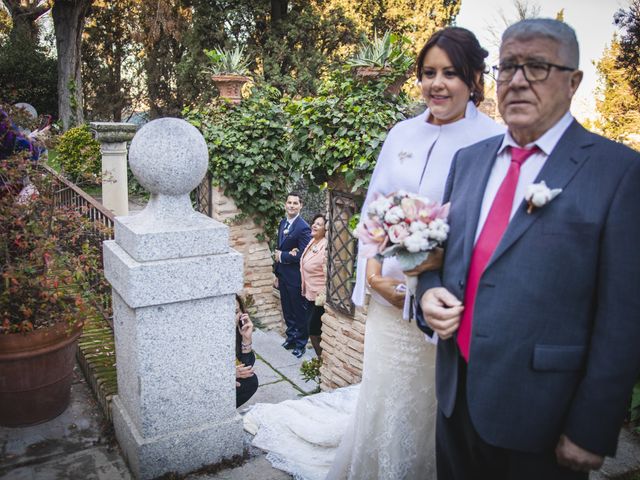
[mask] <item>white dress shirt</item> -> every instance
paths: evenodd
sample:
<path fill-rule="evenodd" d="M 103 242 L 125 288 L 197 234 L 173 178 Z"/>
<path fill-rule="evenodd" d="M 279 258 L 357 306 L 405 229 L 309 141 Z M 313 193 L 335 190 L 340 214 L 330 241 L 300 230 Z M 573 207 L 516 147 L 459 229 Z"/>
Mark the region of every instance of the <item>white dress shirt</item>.
<path fill-rule="evenodd" d="M 533 154 L 522 164 L 513 202 L 510 218 L 511 219 L 523 202 L 526 188 L 533 183 L 553 150 L 564 133 L 573 121 L 571 113 L 567 112 L 556 124 L 535 141 L 528 144 L 524 147 L 528 149 L 537 146 L 540 150 Z M 507 173 L 511 160 L 510 146 L 521 148 L 507 131 L 500 147 L 486 186 L 474 242 L 477 241 L 498 190 Z"/>

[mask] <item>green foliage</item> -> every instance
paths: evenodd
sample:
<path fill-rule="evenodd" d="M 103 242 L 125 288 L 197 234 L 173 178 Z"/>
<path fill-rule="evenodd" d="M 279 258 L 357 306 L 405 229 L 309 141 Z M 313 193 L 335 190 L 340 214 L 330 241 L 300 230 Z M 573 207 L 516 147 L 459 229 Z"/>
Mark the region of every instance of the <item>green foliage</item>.
<path fill-rule="evenodd" d="M 389 129 L 396 123 L 405 118 L 405 111 L 408 105 L 408 98 L 402 94 L 396 97 L 385 95 L 384 91 L 390 82 L 399 72 L 391 71 L 389 75 L 373 82 L 363 82 L 351 76 L 348 68 L 339 69 L 321 85 L 318 96 L 288 102 L 286 109 L 291 127 L 291 140 L 287 148 L 288 156 L 301 172 L 316 184 L 326 182 L 332 175 L 341 174 L 353 191 L 367 186 L 381 147 Z"/>
<path fill-rule="evenodd" d="M 0 47 L 0 84 L 2 88 L 2 101 L 11 104 L 19 102 L 26 102 L 32 104 L 40 114 L 46 114 L 57 115 L 57 65 L 55 60 L 46 56 L 43 50 L 23 35 L 10 36 L 8 41 Z"/>
<path fill-rule="evenodd" d="M 100 145 L 98 141 L 94 139 L 88 125 L 85 124 L 80 126 L 72 128 L 60 136 L 58 144 L 56 149 L 57 153 L 57 160 L 67 176 L 76 183 L 80 183 L 86 181 L 95 183 L 101 172 L 101 158 Z"/>
<path fill-rule="evenodd" d="M 353 190 L 366 187 L 374 167 L 379 151 L 389 129 L 398 121 L 405 117 L 404 112 L 408 105 L 406 96 L 386 97 L 384 91 L 390 81 L 387 77 L 371 82 L 362 82 L 350 76 L 350 69 L 346 67 L 322 82 L 319 96 L 296 99 L 283 95 L 275 88 L 261 83 L 253 87 L 252 94 L 239 105 L 233 106 L 219 100 L 209 106 L 185 111 L 187 120 L 201 130 L 208 144 L 211 170 L 215 184 L 221 187 L 226 195 L 234 199 L 238 207 L 258 224 L 263 226 L 267 235 L 275 234 L 279 220 L 282 216 L 284 195 L 299 179 L 305 179 L 307 185 L 322 186 L 332 175 L 340 175 Z"/>
<path fill-rule="evenodd" d="M 373 39 L 366 39 L 361 43 L 357 52 L 346 62 L 353 67 L 378 67 L 382 68 L 389 67 L 395 68 L 401 72 L 406 72 L 413 65 L 413 55 L 408 54 L 408 49 L 411 41 L 407 38 L 387 31 L 380 38 L 375 31 Z"/>
<path fill-rule="evenodd" d="M 235 107 L 222 100 L 217 101 L 207 108 L 194 109 L 187 112 L 187 120 L 201 130 L 208 144 L 210 159 L 209 167 L 214 179 L 214 184 L 222 187 L 226 195 L 234 199 L 238 207 L 253 218 L 259 224 L 264 225 L 266 233 L 275 232 L 279 219 L 282 215 L 283 196 L 290 186 L 292 170 L 284 154 L 286 147 L 287 128 L 283 105 L 285 101 L 277 89 L 267 86 L 253 89 L 253 94 L 239 105 Z"/>
<path fill-rule="evenodd" d="M 300 371 L 305 382 L 311 381 L 311 380 L 319 384 L 320 382 L 320 368 L 322 364 L 321 358 L 315 357 L 310 360 L 302 362 L 300 369 Z"/>
<path fill-rule="evenodd" d="M 205 69 L 212 74 L 227 74 L 246 75 L 249 73 L 248 66 L 248 62 L 244 54 L 244 47 L 235 47 L 234 49 L 216 48 L 212 50 L 205 49 L 204 52 L 211 64 Z"/>
<path fill-rule="evenodd" d="M 0 298 L 0 334 L 26 332 L 64 322 L 70 325 L 82 320 L 91 309 L 90 294 L 95 277 L 90 273 L 99 268 L 101 260 L 99 243 L 92 244 L 87 240 L 88 221 L 76 211 L 55 205 L 53 197 L 53 185 L 48 177 L 34 167 L 30 161 L 22 155 L 17 154 L 1 162 L 3 188 L 0 194 L 0 228 L 4 234 L 0 237 L 0 263 L 1 267 Z M 23 201 L 15 201 L 25 178 L 29 177 L 38 193 Z M 97 231 L 95 225 L 90 231 Z"/>

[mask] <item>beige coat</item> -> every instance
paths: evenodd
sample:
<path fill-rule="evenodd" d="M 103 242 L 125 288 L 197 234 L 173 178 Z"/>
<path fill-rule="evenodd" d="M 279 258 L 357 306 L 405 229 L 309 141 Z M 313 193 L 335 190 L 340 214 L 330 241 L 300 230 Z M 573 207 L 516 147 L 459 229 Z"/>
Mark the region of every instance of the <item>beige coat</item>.
<path fill-rule="evenodd" d="M 325 238 L 316 243 L 312 240 L 304 251 L 300 260 L 300 267 L 302 283 L 302 294 L 308 301 L 315 301 L 318 294 L 325 291 L 326 277 L 326 251 L 327 239 Z M 315 253 L 313 250 L 316 245 L 317 247 Z"/>

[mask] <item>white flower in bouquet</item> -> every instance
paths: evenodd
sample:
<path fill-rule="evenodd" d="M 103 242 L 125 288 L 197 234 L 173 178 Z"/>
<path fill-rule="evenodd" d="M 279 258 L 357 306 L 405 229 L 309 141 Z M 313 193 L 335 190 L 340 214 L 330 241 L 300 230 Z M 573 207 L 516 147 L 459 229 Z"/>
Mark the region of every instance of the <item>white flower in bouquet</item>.
<path fill-rule="evenodd" d="M 412 234 L 413 233 L 414 233 L 422 231 L 428 229 L 428 225 L 420 220 L 416 220 L 411 223 L 409 228 Z"/>
<path fill-rule="evenodd" d="M 436 242 L 443 243 L 447 239 L 449 231 L 449 226 L 446 221 L 440 218 L 438 218 L 429 223 L 428 232 L 429 237 Z"/>
<path fill-rule="evenodd" d="M 401 206 L 393 206 L 388 210 L 384 216 L 385 222 L 393 225 L 398 223 L 405 218 L 405 214 Z"/>
<path fill-rule="evenodd" d="M 413 233 L 404 240 L 404 245 L 409 253 L 417 253 L 423 251 L 429 250 L 429 238 L 425 234 L 426 230 L 421 230 Z"/>
<path fill-rule="evenodd" d="M 374 216 L 378 216 L 380 218 L 384 218 L 385 213 L 393 206 L 392 200 L 384 196 L 380 196 L 380 197 L 372 201 L 367 208 L 367 212 L 370 218 Z"/>

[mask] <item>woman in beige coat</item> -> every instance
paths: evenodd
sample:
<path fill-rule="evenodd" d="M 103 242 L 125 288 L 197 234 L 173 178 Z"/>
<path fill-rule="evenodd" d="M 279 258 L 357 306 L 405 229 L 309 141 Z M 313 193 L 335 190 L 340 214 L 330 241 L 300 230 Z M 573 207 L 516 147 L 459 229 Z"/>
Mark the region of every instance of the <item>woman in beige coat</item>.
<path fill-rule="evenodd" d="M 300 267 L 302 282 L 302 294 L 309 303 L 307 307 L 308 315 L 309 337 L 317 356 L 320 357 L 322 350 L 320 346 L 321 334 L 321 318 L 324 313 L 324 307 L 326 276 L 326 247 L 327 241 L 325 237 L 326 229 L 326 221 L 324 215 L 317 214 L 313 217 L 311 228 L 312 238 L 302 255 L 300 261 Z"/>

